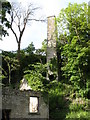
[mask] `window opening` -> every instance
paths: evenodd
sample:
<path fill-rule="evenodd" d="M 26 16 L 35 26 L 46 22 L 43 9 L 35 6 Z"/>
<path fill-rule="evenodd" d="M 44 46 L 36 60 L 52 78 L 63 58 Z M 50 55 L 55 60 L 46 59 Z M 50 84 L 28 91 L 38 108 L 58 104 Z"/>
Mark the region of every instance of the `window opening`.
<path fill-rule="evenodd" d="M 32 113 L 36 113 L 40 111 L 38 110 L 39 104 L 39 98 L 37 97 L 30 97 L 30 101 L 28 102 L 30 102 L 29 107 L 29 112 Z"/>

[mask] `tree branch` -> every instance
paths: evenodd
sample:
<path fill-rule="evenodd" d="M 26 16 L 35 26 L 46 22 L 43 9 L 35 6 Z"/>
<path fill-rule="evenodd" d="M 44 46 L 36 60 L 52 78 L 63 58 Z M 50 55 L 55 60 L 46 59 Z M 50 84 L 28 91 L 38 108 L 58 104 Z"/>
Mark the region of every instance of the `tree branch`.
<path fill-rule="evenodd" d="M 79 40 L 80 43 L 80 39 L 79 34 L 75 25 L 74 29 L 75 27 L 75 31 L 77 36 Z"/>
<path fill-rule="evenodd" d="M 17 35 L 13 29 L 11 25 L 11 30 L 15 36 L 17 42 L 18 44 L 18 39 Z"/>
<path fill-rule="evenodd" d="M 46 22 L 46 19 L 41 20 L 39 19 L 29 19 L 27 20 L 34 21 Z"/>
<path fill-rule="evenodd" d="M 18 39 L 17 35 L 12 27 L 13 22 L 15 17 L 13 11 L 11 13 L 11 24 L 10 28 L 13 33 L 15 36 L 17 42 L 18 44 Z"/>

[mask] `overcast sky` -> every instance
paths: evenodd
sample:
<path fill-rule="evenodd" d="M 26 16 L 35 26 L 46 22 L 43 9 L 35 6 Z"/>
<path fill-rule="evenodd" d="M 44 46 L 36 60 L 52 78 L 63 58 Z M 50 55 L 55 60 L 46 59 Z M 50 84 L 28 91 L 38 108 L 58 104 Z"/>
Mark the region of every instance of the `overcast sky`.
<path fill-rule="evenodd" d="M 53 15 L 58 16 L 59 13 L 61 9 L 67 7 L 69 2 L 74 3 L 78 3 L 87 2 L 88 4 L 89 0 L 9 0 L 7 1 L 14 2 L 22 2 L 23 5 L 28 5 L 28 3 L 32 2 L 34 4 L 41 7 L 41 11 L 39 12 L 37 12 L 37 16 L 43 16 L 47 18 L 48 16 L 52 16 Z M 42 42 L 43 40 L 47 38 L 47 25 L 46 23 L 36 22 L 32 22 L 32 24 L 26 27 L 25 31 L 22 38 L 21 45 L 21 49 L 26 48 L 32 41 L 34 44 L 36 49 L 39 48 L 41 48 Z M 0 41 L 0 49 L 8 51 L 17 50 L 17 44 L 14 36 L 10 30 L 9 31 L 9 37 L 7 37 L 3 38 L 3 41 Z"/>

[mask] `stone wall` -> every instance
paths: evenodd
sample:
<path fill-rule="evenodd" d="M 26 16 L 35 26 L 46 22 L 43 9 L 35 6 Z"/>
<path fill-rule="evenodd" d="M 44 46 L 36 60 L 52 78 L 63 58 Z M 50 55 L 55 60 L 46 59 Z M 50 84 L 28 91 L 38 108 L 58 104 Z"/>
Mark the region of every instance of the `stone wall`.
<path fill-rule="evenodd" d="M 31 90 L 26 91 L 22 91 L 14 89 L 11 89 L 7 87 L 5 87 L 4 89 L 3 87 L 2 94 L 2 109 L 5 110 L 10 110 L 10 116 L 8 117 L 16 119 L 15 118 L 21 119 L 20 118 L 22 119 L 25 118 L 23 119 L 27 118 L 31 118 L 35 119 L 36 118 L 41 119 L 39 118 L 46 120 L 49 118 L 49 108 L 48 103 L 49 102 L 45 103 L 44 98 L 43 98 L 41 93 L 40 92 L 36 92 Z M 29 100 L 30 96 L 34 96 L 39 98 L 39 112 L 37 113 L 30 113 L 29 110 Z M 48 97 L 47 100 L 48 102 Z"/>

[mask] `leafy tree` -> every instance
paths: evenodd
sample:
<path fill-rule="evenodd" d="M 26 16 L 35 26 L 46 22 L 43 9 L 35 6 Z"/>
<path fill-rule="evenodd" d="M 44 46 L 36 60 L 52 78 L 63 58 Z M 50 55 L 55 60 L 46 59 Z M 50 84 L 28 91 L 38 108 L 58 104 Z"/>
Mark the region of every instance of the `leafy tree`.
<path fill-rule="evenodd" d="M 88 32 L 90 28 L 89 29 L 90 23 L 88 21 L 88 5 L 86 3 L 78 4 L 77 3 L 73 4 L 70 3 L 67 8 L 61 10 L 61 11 L 58 18 L 57 17 L 59 32 L 59 37 L 60 41 L 59 41 L 61 45 L 60 46 L 61 52 L 61 56 L 63 61 L 62 64 L 62 68 L 63 76 L 73 84 L 76 88 L 80 90 L 80 89 L 85 90 L 82 92 L 85 92 L 89 87 L 90 82 L 89 84 L 90 75 L 89 77 L 90 63 L 90 41 L 88 35 L 89 37 L 89 32 Z"/>
<path fill-rule="evenodd" d="M 33 42 L 31 42 L 28 46 L 28 47 L 24 49 L 24 52 L 28 53 L 29 55 L 34 53 L 35 49 Z"/>
<path fill-rule="evenodd" d="M 44 39 L 43 43 L 42 41 L 42 45 L 41 49 L 44 53 L 46 56 L 47 48 L 47 39 Z"/>
<path fill-rule="evenodd" d="M 2 0 L 0 0 L 0 6 L 1 4 L 0 8 L 1 6 L 0 13 L 0 17 L 1 15 L 0 20 L 1 18 L 0 30 L 2 31 L 1 35 L 5 35 L 3 36 L 8 35 L 7 29 L 5 28 L 9 28 L 9 22 L 6 16 L 7 13 L 10 14 L 11 6 L 11 5 L 8 1 Z"/>
<path fill-rule="evenodd" d="M 44 39 L 43 43 L 42 41 L 42 45 L 41 49 L 37 49 L 36 52 L 36 54 L 42 55 L 46 56 L 47 48 L 47 39 Z"/>
<path fill-rule="evenodd" d="M 35 63 L 40 63 L 45 64 L 46 62 L 46 57 L 41 55 L 39 55 L 35 53 L 33 53 L 30 51 L 31 54 L 29 54 L 26 52 L 24 51 L 29 47 L 26 48 L 22 50 L 21 51 L 21 55 L 19 63 L 20 65 L 18 68 L 18 62 L 16 63 L 15 61 L 16 66 L 17 65 L 15 70 L 12 70 L 11 73 L 11 84 L 14 85 L 15 85 L 20 82 L 20 81 L 24 75 L 24 71 L 33 68 L 27 65 L 37 64 Z M 0 68 L 1 69 L 4 76 L 3 75 L 4 78 L 2 82 L 6 85 L 7 85 L 9 76 L 8 74 L 9 74 L 7 63 L 4 59 L 4 57 L 2 57 L 2 68 Z M 10 61 L 12 58 L 12 60 L 16 59 L 17 55 L 17 53 L 12 51 L 13 52 L 2 51 L 2 56 L 4 56 L 10 58 Z"/>
<path fill-rule="evenodd" d="M 12 71 L 16 70 L 19 66 L 19 63 L 17 59 L 15 58 L 11 58 L 8 56 L 4 56 L 3 54 L 2 58 L 3 57 L 5 62 L 7 63 L 8 71 L 7 73 L 9 81 L 9 85 L 11 82 L 11 75 Z"/>

